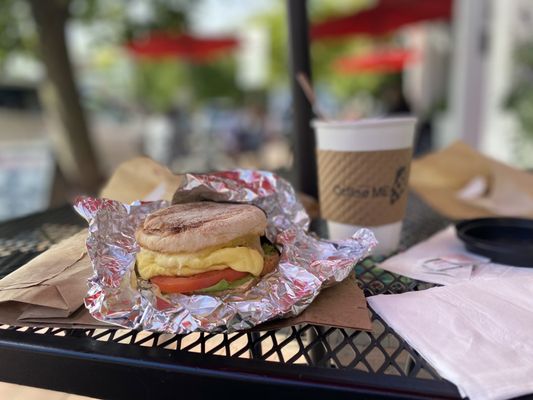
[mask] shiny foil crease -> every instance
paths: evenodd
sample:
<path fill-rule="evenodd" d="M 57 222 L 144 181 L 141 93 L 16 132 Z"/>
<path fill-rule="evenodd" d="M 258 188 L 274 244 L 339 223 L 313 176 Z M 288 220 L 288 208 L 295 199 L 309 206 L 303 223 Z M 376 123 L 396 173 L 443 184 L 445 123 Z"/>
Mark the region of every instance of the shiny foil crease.
<path fill-rule="evenodd" d="M 252 170 L 235 170 L 205 174 L 186 174 L 173 199 L 172 204 L 203 200 L 254 204 L 266 212 L 268 220 L 266 236 L 281 250 L 281 261 L 277 270 L 260 279 L 257 284 L 241 292 L 228 292 L 217 295 L 161 295 L 156 286 L 137 278 L 134 271 L 135 255 L 140 250 L 133 233 L 148 214 L 169 205 L 166 201 L 138 202 L 127 205 L 116 201 L 85 197 L 76 201 L 75 208 L 89 223 L 87 246 L 95 274 L 89 281 L 89 290 L 84 304 L 96 319 L 128 328 L 180 334 L 196 331 L 217 332 L 248 329 L 271 319 L 292 317 L 298 315 L 312 302 L 322 289 L 344 280 L 353 269 L 355 263 L 369 254 L 376 241 L 371 231 L 364 229 L 357 231 L 352 238 L 334 242 L 321 239 L 308 232 L 309 218 L 289 183 L 272 173 Z"/>

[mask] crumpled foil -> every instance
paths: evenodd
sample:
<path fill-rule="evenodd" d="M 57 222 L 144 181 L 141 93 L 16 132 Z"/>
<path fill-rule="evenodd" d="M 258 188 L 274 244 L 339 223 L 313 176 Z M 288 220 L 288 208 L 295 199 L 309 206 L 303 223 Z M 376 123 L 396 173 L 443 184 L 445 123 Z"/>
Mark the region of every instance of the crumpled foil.
<path fill-rule="evenodd" d="M 186 174 L 173 199 L 172 203 L 205 200 L 255 204 L 266 212 L 268 220 L 266 235 L 281 251 L 281 260 L 278 268 L 258 281 L 255 285 L 242 292 L 228 292 L 217 295 L 183 294 L 161 295 L 156 286 L 137 277 L 134 270 L 136 253 L 140 250 L 133 233 L 147 215 L 169 205 L 167 201 L 144 202 L 137 201 L 129 205 L 111 200 L 86 197 L 76 201 L 75 208 L 89 223 L 89 234 L 86 244 L 95 274 L 89 281 L 89 290 L 84 303 L 95 319 L 127 328 L 181 334 L 197 331 L 216 332 L 244 330 L 272 319 L 292 317 L 301 313 L 316 297 L 322 289 L 346 279 L 356 262 L 366 256 L 377 243 L 371 231 L 364 229 L 357 231 L 352 238 L 334 242 L 321 239 L 308 232 L 309 218 L 290 184 L 273 173 L 253 170 L 234 170 L 205 174 Z"/>

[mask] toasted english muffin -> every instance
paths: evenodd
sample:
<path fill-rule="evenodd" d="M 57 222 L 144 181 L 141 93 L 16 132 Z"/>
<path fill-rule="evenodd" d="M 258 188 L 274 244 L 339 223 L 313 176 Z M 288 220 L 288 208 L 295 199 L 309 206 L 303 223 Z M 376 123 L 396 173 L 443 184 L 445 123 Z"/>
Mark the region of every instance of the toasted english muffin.
<path fill-rule="evenodd" d="M 208 248 L 224 245 L 236 239 L 251 235 L 263 235 L 266 228 L 267 222 L 264 212 L 260 209 L 252 205 L 208 202 L 194 202 L 174 205 L 157 211 L 149 215 L 136 232 L 135 237 L 140 246 L 150 250 L 165 253 L 193 253 Z"/>

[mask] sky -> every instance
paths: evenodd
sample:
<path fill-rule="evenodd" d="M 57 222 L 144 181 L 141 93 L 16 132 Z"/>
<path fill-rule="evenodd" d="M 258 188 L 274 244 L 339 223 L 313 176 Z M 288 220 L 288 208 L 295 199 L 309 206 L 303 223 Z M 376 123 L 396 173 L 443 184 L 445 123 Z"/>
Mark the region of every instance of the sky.
<path fill-rule="evenodd" d="M 203 0 L 196 5 L 196 10 L 192 16 L 192 21 L 193 29 L 196 33 L 208 35 L 215 34 L 233 33 L 249 18 L 255 15 L 268 10 L 272 7 L 276 0 Z"/>

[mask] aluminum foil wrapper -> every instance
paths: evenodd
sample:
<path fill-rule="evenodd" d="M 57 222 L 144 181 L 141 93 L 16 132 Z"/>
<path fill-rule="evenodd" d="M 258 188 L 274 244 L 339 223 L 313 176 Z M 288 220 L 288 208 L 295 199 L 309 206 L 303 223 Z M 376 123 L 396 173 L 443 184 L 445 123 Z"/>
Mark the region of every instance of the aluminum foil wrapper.
<path fill-rule="evenodd" d="M 85 197 L 76 201 L 75 208 L 89 223 L 89 234 L 86 244 L 95 274 L 89 281 L 89 290 L 84 304 L 96 319 L 128 328 L 180 334 L 196 331 L 216 332 L 244 330 L 272 319 L 292 317 L 301 313 L 316 297 L 322 289 L 346 279 L 357 262 L 366 256 L 377 243 L 371 231 L 363 228 L 345 240 L 333 242 L 321 239 L 308 232 L 309 218 L 290 184 L 273 173 L 253 170 L 235 170 L 205 174 L 186 174 L 173 199 L 173 203 L 206 200 L 254 204 L 266 212 L 268 220 L 266 236 L 281 250 L 281 260 L 278 268 L 244 291 L 221 293 L 217 295 L 183 294 L 161 295 L 156 286 L 137 277 L 134 270 L 136 253 L 140 250 L 133 233 L 147 215 L 170 204 L 164 201 L 137 202 L 127 205 L 116 201 Z"/>

